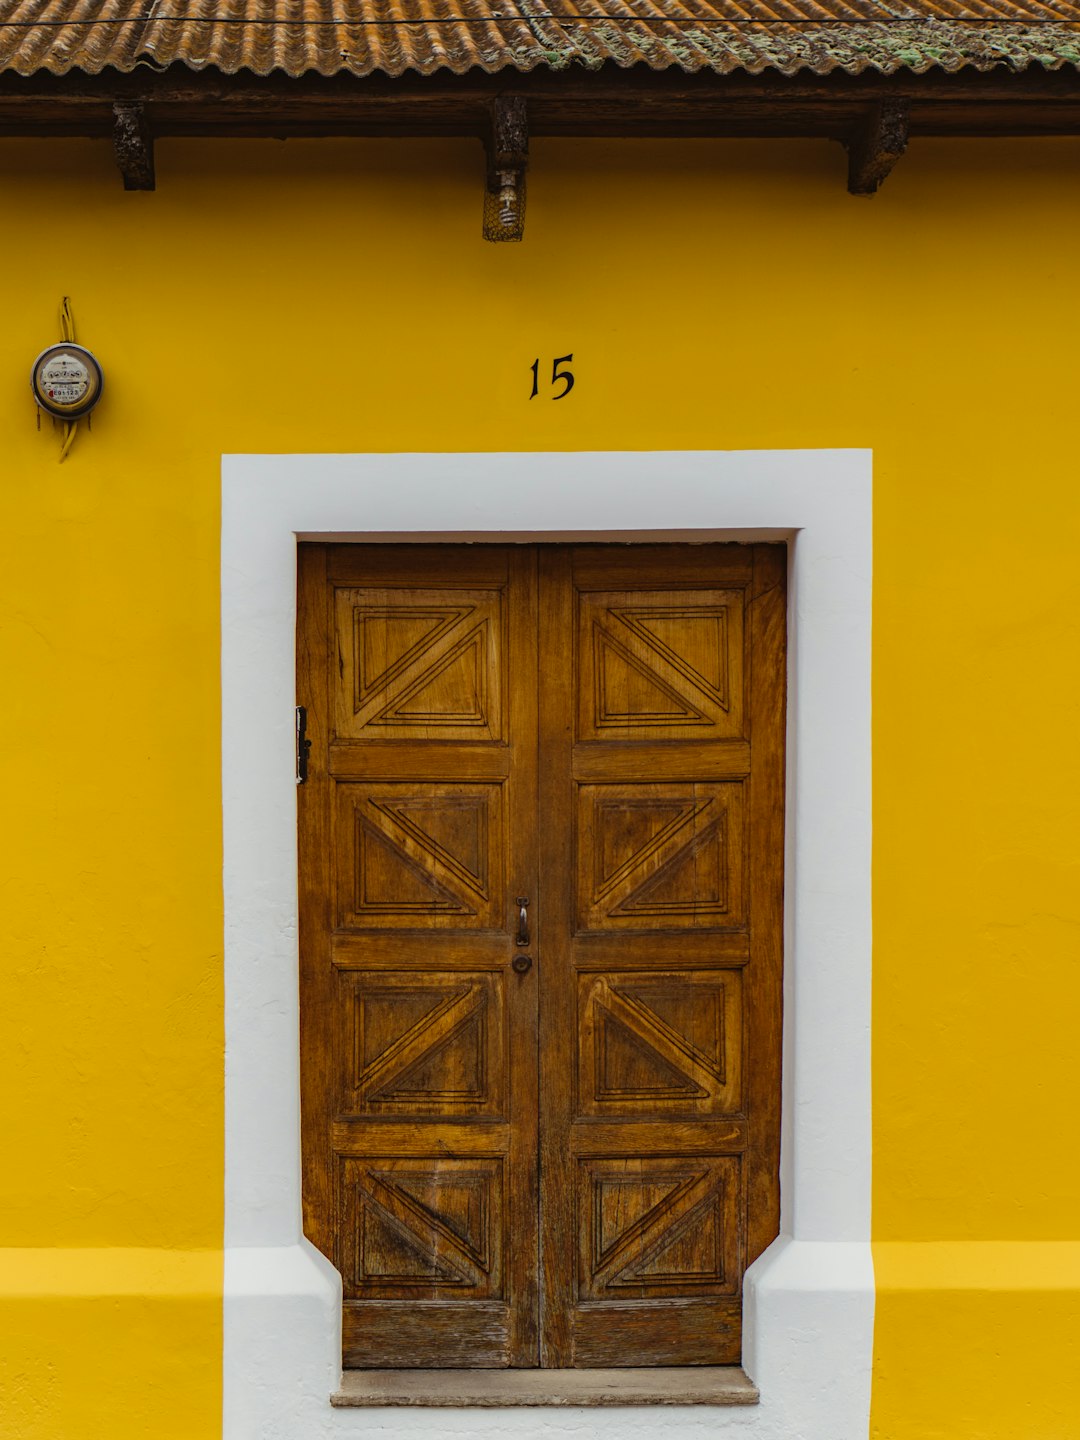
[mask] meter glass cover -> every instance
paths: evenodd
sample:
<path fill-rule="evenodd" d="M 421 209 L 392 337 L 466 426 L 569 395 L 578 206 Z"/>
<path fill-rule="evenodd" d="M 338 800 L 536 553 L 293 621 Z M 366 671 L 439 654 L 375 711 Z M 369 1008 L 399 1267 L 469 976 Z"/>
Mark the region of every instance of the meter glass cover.
<path fill-rule="evenodd" d="M 85 348 L 72 344 L 50 346 L 35 361 L 31 381 L 37 403 L 48 412 L 61 418 L 74 419 L 89 413 L 100 397 L 103 380 L 101 368 L 94 356 Z"/>

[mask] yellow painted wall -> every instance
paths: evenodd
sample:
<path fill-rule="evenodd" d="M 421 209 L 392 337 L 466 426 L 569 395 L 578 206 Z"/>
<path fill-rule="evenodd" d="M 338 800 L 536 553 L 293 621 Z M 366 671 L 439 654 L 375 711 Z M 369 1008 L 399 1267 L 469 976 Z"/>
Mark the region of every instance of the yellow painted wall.
<path fill-rule="evenodd" d="M 1080 329 L 1080 141 L 918 143 L 872 202 L 845 194 L 843 152 L 824 143 L 535 142 L 524 245 L 482 243 L 479 147 L 465 142 L 161 142 L 156 194 L 124 194 L 104 143 L 1 141 L 0 441 L 5 829 L 0 916 L 0 1037 L 6 1117 L 0 1188 L 0 1410 L 0 1434 L 26 1440 L 202 1440 L 220 1433 L 222 1061 L 218 623 L 218 471 L 222 452 L 871 446 L 875 455 L 875 1221 L 878 1297 L 874 1440 L 1074 1440 L 1080 1417 L 1067 1336 L 1080 1322 L 1080 1230 L 1080 1152 L 1073 1142 L 1079 883 L 1076 335 Z M 61 295 L 107 370 L 107 398 L 63 467 L 49 423 L 38 433 L 26 378 L 33 355 L 56 337 Z M 574 351 L 578 385 L 567 402 L 527 401 L 531 360 Z"/>

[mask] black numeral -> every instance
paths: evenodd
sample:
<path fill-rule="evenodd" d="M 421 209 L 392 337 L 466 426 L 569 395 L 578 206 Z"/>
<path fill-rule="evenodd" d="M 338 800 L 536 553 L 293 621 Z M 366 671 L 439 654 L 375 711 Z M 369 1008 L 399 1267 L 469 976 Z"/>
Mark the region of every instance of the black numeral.
<path fill-rule="evenodd" d="M 552 377 L 551 384 L 553 388 L 562 382 L 563 388 L 550 397 L 554 400 L 559 400 L 568 396 L 575 384 L 575 377 L 572 371 L 563 367 L 572 362 L 574 357 L 571 353 L 554 359 L 552 367 Z M 529 399 L 536 398 L 539 392 L 539 373 L 540 359 L 536 358 L 529 368 L 532 379 L 532 386 Z"/>
<path fill-rule="evenodd" d="M 575 381 L 573 373 L 568 370 L 560 370 L 560 366 L 573 360 L 573 353 L 557 358 L 553 361 L 552 381 L 553 386 L 560 381 L 565 382 L 563 390 L 551 398 L 558 400 L 566 397 L 573 388 Z"/>

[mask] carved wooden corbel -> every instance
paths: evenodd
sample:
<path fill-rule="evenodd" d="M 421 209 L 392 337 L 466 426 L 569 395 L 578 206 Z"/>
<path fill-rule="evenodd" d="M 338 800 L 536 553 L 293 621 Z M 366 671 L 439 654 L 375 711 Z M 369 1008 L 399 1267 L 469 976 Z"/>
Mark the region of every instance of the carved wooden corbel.
<path fill-rule="evenodd" d="M 113 106 L 113 141 L 115 160 L 122 175 L 125 191 L 155 190 L 155 178 L 153 140 L 144 112 L 142 103 L 138 101 L 114 101 Z"/>
<path fill-rule="evenodd" d="M 520 96 L 498 96 L 492 103 L 490 134 L 486 137 L 487 169 L 483 230 L 484 238 L 490 241 L 520 241 L 523 237 L 525 206 L 525 176 L 528 160 L 528 130 L 525 98 Z"/>
<path fill-rule="evenodd" d="M 906 150 L 909 137 L 909 105 L 905 99 L 887 98 L 876 104 L 860 130 L 848 144 L 849 160 L 848 190 L 856 195 L 873 195 Z"/>

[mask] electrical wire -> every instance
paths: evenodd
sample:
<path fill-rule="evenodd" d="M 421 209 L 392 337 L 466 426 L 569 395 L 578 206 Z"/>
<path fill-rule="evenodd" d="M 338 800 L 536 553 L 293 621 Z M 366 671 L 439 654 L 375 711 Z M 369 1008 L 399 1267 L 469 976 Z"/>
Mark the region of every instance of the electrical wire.
<path fill-rule="evenodd" d="M 76 344 L 75 324 L 70 299 L 65 295 L 60 310 L 60 324 L 62 340 L 67 343 Z M 79 422 L 77 420 L 63 423 L 63 439 L 58 463 L 64 462 L 74 442 Z"/>

